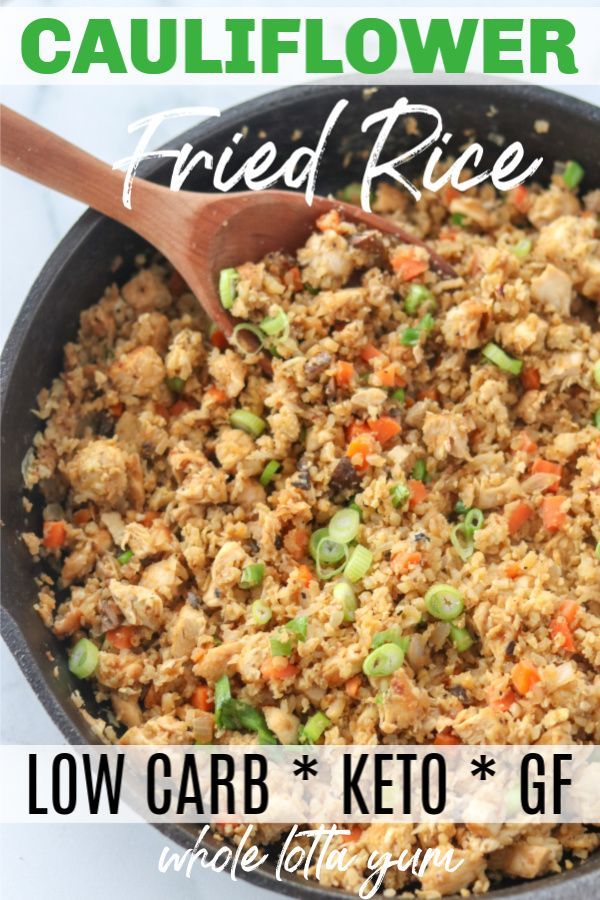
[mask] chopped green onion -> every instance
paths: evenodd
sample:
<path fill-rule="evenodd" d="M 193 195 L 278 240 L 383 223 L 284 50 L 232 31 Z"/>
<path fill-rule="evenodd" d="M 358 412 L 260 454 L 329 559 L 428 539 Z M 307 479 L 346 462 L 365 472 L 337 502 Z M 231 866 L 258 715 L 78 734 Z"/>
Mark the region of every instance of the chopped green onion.
<path fill-rule="evenodd" d="M 420 459 L 415 462 L 412 471 L 412 475 L 413 479 L 421 481 L 425 484 L 429 479 L 426 462 L 424 459 Z"/>
<path fill-rule="evenodd" d="M 332 541 L 344 544 L 348 544 L 357 537 L 360 525 L 360 514 L 353 509 L 349 508 L 345 508 L 337 512 L 332 518 L 328 527 L 329 535 Z"/>
<path fill-rule="evenodd" d="M 452 625 L 450 627 L 450 637 L 458 653 L 462 653 L 468 650 L 474 642 L 473 638 L 467 629 Z"/>
<path fill-rule="evenodd" d="M 600 558 L 600 541 L 596 544 L 595 555 L 599 560 Z"/>
<path fill-rule="evenodd" d="M 406 392 L 404 388 L 397 388 L 390 395 L 392 399 L 400 403 L 404 403 L 406 398 Z"/>
<path fill-rule="evenodd" d="M 425 596 L 425 604 L 427 609 L 430 614 L 441 621 L 450 622 L 459 616 L 462 612 L 464 608 L 464 604 L 461 594 L 453 587 L 447 584 L 440 583 L 433 586 L 428 590 Z"/>
<path fill-rule="evenodd" d="M 594 365 L 593 373 L 593 377 L 595 382 L 598 387 L 600 387 L 600 359 Z"/>
<path fill-rule="evenodd" d="M 510 248 L 511 252 L 518 258 L 525 258 L 530 254 L 532 247 L 532 242 L 530 238 L 524 238 L 520 240 Z"/>
<path fill-rule="evenodd" d="M 294 647 L 293 641 L 290 639 L 286 641 L 272 636 L 269 639 L 270 643 L 271 653 L 273 657 L 279 656 L 288 657 L 292 654 Z"/>
<path fill-rule="evenodd" d="M 287 315 L 281 307 L 277 307 L 274 315 L 264 317 L 260 323 L 260 328 L 263 333 L 269 336 L 274 336 L 282 333 L 289 332 L 289 323 Z"/>
<path fill-rule="evenodd" d="M 343 621 L 354 621 L 357 604 L 355 593 L 351 585 L 346 582 L 342 581 L 334 585 L 333 594 L 334 601 L 341 603 L 343 611 Z"/>
<path fill-rule="evenodd" d="M 263 433 L 266 427 L 266 421 L 248 410 L 238 409 L 231 414 L 229 421 L 231 426 L 244 431 L 256 439 Z"/>
<path fill-rule="evenodd" d="M 239 276 L 235 268 L 226 268 L 220 271 L 219 280 L 219 292 L 221 303 L 226 310 L 232 307 L 237 294 L 237 285 Z"/>
<path fill-rule="evenodd" d="M 299 743 L 304 744 L 312 744 L 316 743 L 328 727 L 332 724 L 325 714 L 319 711 L 308 719 L 304 726 L 299 729 Z"/>
<path fill-rule="evenodd" d="M 465 214 L 459 213 L 453 213 L 450 217 L 450 222 L 455 225 L 461 226 L 461 227 L 465 224 L 466 218 Z"/>
<path fill-rule="evenodd" d="M 263 713 L 245 702 L 232 698 L 229 679 L 225 674 L 216 681 L 214 693 L 215 715 L 215 721 L 218 727 L 229 730 L 246 730 L 255 731 L 261 744 L 276 744 L 277 740 L 274 734 L 268 729 Z"/>
<path fill-rule="evenodd" d="M 320 293 L 320 289 L 319 287 L 315 287 L 309 284 L 310 283 L 305 283 L 303 284 L 304 290 L 305 290 L 312 295 L 315 296 Z"/>
<path fill-rule="evenodd" d="M 435 326 L 435 320 L 434 316 L 430 313 L 426 313 L 425 315 L 419 324 L 419 329 L 422 331 L 428 332 L 432 331 Z"/>
<path fill-rule="evenodd" d="M 461 516 L 465 515 L 469 508 L 466 505 L 463 501 L 459 499 L 456 503 L 454 507 L 454 514 Z"/>
<path fill-rule="evenodd" d="M 328 537 L 328 528 L 324 527 L 316 530 L 311 535 L 308 548 L 312 558 L 316 561 L 317 555 L 317 549 L 319 544 L 322 539 Z"/>
<path fill-rule="evenodd" d="M 596 428 L 600 429 L 600 408 L 598 408 L 593 415 L 592 420 L 592 422 Z"/>
<path fill-rule="evenodd" d="M 389 492 L 391 496 L 392 505 L 396 508 L 404 506 L 410 498 L 410 490 L 403 484 L 399 483 L 390 487 Z"/>
<path fill-rule="evenodd" d="M 344 575 L 350 582 L 355 583 L 362 579 L 366 575 L 370 568 L 373 560 L 373 555 L 370 550 L 359 544 L 354 547 L 344 569 Z"/>
<path fill-rule="evenodd" d="M 420 331 L 418 327 L 407 327 L 404 331 L 401 337 L 401 343 L 405 346 L 414 346 L 418 344 L 420 335 Z"/>
<path fill-rule="evenodd" d="M 462 522 L 455 525 L 452 529 L 450 535 L 450 539 L 452 544 L 463 562 L 465 562 L 473 555 L 474 551 L 473 530 L 464 524 L 466 523 Z"/>
<path fill-rule="evenodd" d="M 363 517 L 363 511 L 360 506 L 356 503 L 354 499 L 353 499 L 349 502 L 348 506 L 350 509 L 354 509 L 359 515 L 360 520 L 362 521 Z"/>
<path fill-rule="evenodd" d="M 339 543 L 339 541 L 332 541 L 329 535 L 329 529 L 325 528 L 320 528 L 311 536 L 318 539 L 312 543 L 315 549 L 314 561 L 317 562 L 317 556 L 323 562 L 329 565 L 334 565 L 344 558 L 344 545 Z M 310 540 L 308 546 L 311 556 L 312 556 Z"/>
<path fill-rule="evenodd" d="M 484 518 L 483 512 L 477 508 L 470 508 L 466 514 L 465 519 L 465 526 L 472 529 L 474 531 L 479 530 L 483 526 Z"/>
<path fill-rule="evenodd" d="M 286 624 L 285 628 L 291 633 L 297 636 L 299 641 L 305 641 L 307 634 L 307 626 L 308 620 L 306 616 L 297 616 Z"/>
<path fill-rule="evenodd" d="M 342 200 L 342 201 L 356 205 L 360 205 L 361 191 L 361 182 L 352 182 L 347 185 L 338 191 L 336 195 L 338 199 Z"/>
<path fill-rule="evenodd" d="M 513 358 L 506 354 L 504 350 L 494 343 L 490 342 L 483 348 L 482 352 L 483 356 L 503 371 L 515 375 L 519 375 L 523 367 L 523 362 Z"/>
<path fill-rule="evenodd" d="M 236 347 L 240 353 L 246 357 L 254 357 L 264 348 L 264 336 L 258 327 L 248 322 L 243 322 L 235 325 L 229 342 Z M 241 340 L 239 336 L 243 332 L 248 332 L 255 337 L 258 344 L 254 347 L 249 346 L 250 342 Z"/>
<path fill-rule="evenodd" d="M 363 673 L 369 677 L 384 677 L 392 674 L 402 666 L 405 654 L 404 650 L 396 643 L 385 643 L 372 651 L 366 658 L 363 663 Z"/>
<path fill-rule="evenodd" d="M 563 173 L 563 181 L 566 187 L 570 189 L 576 188 L 583 178 L 585 173 L 583 167 L 577 162 L 572 160 L 567 163 Z"/>
<path fill-rule="evenodd" d="M 392 643 L 398 645 L 405 654 L 410 643 L 410 637 L 402 635 L 399 629 L 395 628 L 391 628 L 378 633 L 373 636 L 371 644 L 372 649 L 376 649 L 387 643 Z"/>
<path fill-rule="evenodd" d="M 185 380 L 179 377 L 175 376 L 165 378 L 165 382 L 170 391 L 174 393 L 180 393 L 184 390 L 185 384 Z"/>
<path fill-rule="evenodd" d="M 414 284 L 410 286 L 407 296 L 404 301 L 404 308 L 407 314 L 413 315 L 418 311 L 422 304 L 433 300 L 433 294 L 426 286 L 419 284 Z"/>
<path fill-rule="evenodd" d="M 244 568 L 239 582 L 239 586 L 244 589 L 250 589 L 259 586 L 264 578 L 265 566 L 263 563 L 256 563 L 248 565 Z"/>
<path fill-rule="evenodd" d="M 266 464 L 260 477 L 259 482 L 263 487 L 267 487 L 281 467 L 281 463 L 275 460 L 271 460 Z"/>
<path fill-rule="evenodd" d="M 69 657 L 69 670 L 77 677 L 81 679 L 87 678 L 93 674 L 97 667 L 99 658 L 99 651 L 95 644 L 90 640 L 86 638 L 81 638 L 75 645 Z"/>
<path fill-rule="evenodd" d="M 269 622 L 272 616 L 272 611 L 270 607 L 261 600 L 257 599 L 252 603 L 251 608 L 252 618 L 255 624 L 259 626 L 263 626 Z"/>
<path fill-rule="evenodd" d="M 347 561 L 349 553 L 347 545 L 331 541 L 328 537 L 322 537 L 317 546 L 316 557 L 316 568 L 317 576 L 323 580 L 328 580 L 343 571 Z M 331 568 L 338 562 L 337 567 Z M 325 567 L 321 564 L 325 563 Z"/>
<path fill-rule="evenodd" d="M 220 724 L 219 717 L 220 710 L 225 702 L 231 698 L 231 692 L 229 679 L 227 675 L 224 675 L 215 682 L 214 693 L 214 704 L 217 724 Z"/>
<path fill-rule="evenodd" d="M 121 566 L 126 564 L 132 557 L 133 559 L 134 554 L 132 550 L 126 550 L 121 554 L 117 557 L 117 561 Z"/>

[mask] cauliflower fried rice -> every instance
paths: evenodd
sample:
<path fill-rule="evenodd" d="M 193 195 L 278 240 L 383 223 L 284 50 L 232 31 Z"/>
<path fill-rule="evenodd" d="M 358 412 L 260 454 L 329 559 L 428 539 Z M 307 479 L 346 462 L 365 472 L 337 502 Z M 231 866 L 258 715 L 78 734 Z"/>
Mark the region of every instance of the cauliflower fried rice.
<path fill-rule="evenodd" d="M 455 277 L 437 273 L 425 248 L 359 228 L 333 212 L 322 217 L 296 257 L 274 254 L 226 273 L 224 286 L 234 315 L 257 329 L 273 366 L 269 374 L 256 356 L 209 330 L 194 296 L 166 265 L 139 260 L 139 273 L 82 314 L 77 342 L 65 345 L 63 373 L 39 397 L 40 430 L 25 464 L 26 488 L 40 488 L 45 502 L 43 535 L 23 535 L 33 556 L 47 561 L 36 608 L 49 628 L 67 644 L 73 673 L 90 678 L 108 717 L 94 722 L 103 739 L 128 744 L 254 743 L 258 742 L 567 744 L 598 741 L 600 562 L 600 299 L 599 190 L 580 199 L 557 173 L 548 188 L 519 188 L 501 197 L 491 189 L 425 194 L 417 206 L 392 186 L 379 187 L 373 211 L 392 217 L 451 263 Z M 385 888 L 447 895 L 465 889 L 481 893 L 504 877 L 532 878 L 571 866 L 596 848 L 599 836 L 584 825 L 375 825 L 354 828 L 348 843 L 358 862 L 346 872 L 323 872 L 321 883 L 355 890 L 370 852 L 450 846 L 464 863 L 454 874 L 433 867 L 417 883 L 409 873 L 389 872 Z M 346 542 L 327 530 L 336 512 L 351 509 L 352 534 Z M 261 826 L 260 839 L 273 842 L 287 827 Z"/>

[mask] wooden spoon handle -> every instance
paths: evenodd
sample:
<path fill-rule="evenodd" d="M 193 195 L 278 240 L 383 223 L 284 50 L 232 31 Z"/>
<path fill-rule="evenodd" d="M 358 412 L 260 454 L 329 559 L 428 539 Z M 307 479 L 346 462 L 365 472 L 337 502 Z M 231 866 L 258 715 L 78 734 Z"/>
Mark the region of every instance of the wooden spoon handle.
<path fill-rule="evenodd" d="M 26 177 L 73 198 L 147 236 L 146 226 L 151 220 L 148 199 L 164 189 L 139 179 L 136 181 L 139 209 L 134 211 L 125 208 L 122 202 L 122 193 L 124 174 L 64 139 L 5 106 L 0 104 L 0 161 L 2 165 Z M 141 202 L 139 196 L 142 192 L 146 195 Z"/>

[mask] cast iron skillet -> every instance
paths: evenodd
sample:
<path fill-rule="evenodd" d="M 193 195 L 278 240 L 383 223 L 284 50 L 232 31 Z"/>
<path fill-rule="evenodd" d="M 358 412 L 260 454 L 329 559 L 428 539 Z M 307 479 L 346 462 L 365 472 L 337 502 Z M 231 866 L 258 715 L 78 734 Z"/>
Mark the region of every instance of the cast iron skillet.
<path fill-rule="evenodd" d="M 96 738 L 69 698 L 73 688 L 81 690 L 92 713 L 95 704 L 82 683 L 69 675 L 63 645 L 46 629 L 32 607 L 37 594 L 32 561 L 18 534 L 24 530 L 41 530 L 41 509 L 38 502 L 28 515 L 21 504 L 21 463 L 41 422 L 32 415 L 38 391 L 61 371 L 63 344 L 76 336 L 79 312 L 98 300 L 108 283 L 127 281 L 135 254 L 145 249 L 142 240 L 121 226 L 92 211 L 87 211 L 59 244 L 32 287 L 10 335 L 2 357 L 2 556 L 2 634 L 28 681 L 68 743 L 98 743 Z M 484 87 L 384 86 L 366 97 L 361 87 L 337 85 L 285 89 L 235 107 L 217 119 L 202 123 L 169 145 L 180 147 L 185 141 L 218 155 L 237 130 L 249 129 L 242 143 L 245 154 L 261 144 L 266 133 L 278 146 L 283 161 L 298 144 L 290 138 L 295 129 L 302 129 L 302 141 L 313 146 L 332 106 L 343 97 L 350 100 L 331 137 L 319 170 L 318 193 L 333 191 L 361 175 L 360 151 L 370 149 L 373 135 L 360 133 L 360 123 L 367 114 L 387 107 L 406 94 L 411 102 L 430 104 L 441 111 L 447 129 L 459 137 L 451 147 L 457 149 L 469 133 L 475 133 L 495 158 L 499 152 L 496 135 L 523 141 L 528 159 L 541 155 L 546 159 L 539 178 L 547 178 L 555 160 L 577 159 L 586 169 L 584 188 L 600 186 L 600 108 L 535 87 L 489 85 Z M 573 870 L 532 883 L 506 885 L 494 892 L 494 898 L 509 897 L 524 900 L 582 900 L 600 893 L 600 858 L 600 854 Z M 251 882 L 277 892 L 316 900 L 349 896 L 338 890 L 324 890 L 295 877 L 277 883 L 272 866 L 246 876 Z M 171 161 L 156 160 L 142 165 L 141 174 L 157 182 L 168 183 Z M 160 829 L 170 840 L 187 847 L 195 843 L 191 829 L 170 824 Z M 196 190 L 211 190 L 210 178 L 198 168 L 185 186 Z M 397 128 L 388 149 L 395 156 L 408 143 L 404 128 Z M 537 118 L 550 122 L 549 135 L 538 135 L 532 127 Z M 125 261 L 115 274 L 111 266 L 117 256 Z M 415 168 L 420 172 L 425 162 L 417 159 Z"/>

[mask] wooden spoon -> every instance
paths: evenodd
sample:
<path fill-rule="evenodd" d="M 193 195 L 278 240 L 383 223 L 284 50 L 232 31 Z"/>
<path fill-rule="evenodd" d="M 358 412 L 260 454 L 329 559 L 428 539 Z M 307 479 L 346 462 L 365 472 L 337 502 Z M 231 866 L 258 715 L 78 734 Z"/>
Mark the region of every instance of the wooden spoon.
<path fill-rule="evenodd" d="M 319 215 L 336 208 L 345 219 L 397 236 L 402 242 L 424 246 L 428 251 L 433 265 L 441 274 L 453 276 L 455 272 L 446 261 L 423 243 L 391 221 L 344 202 L 318 197 L 308 207 L 303 194 L 275 190 L 218 194 L 173 191 L 140 178 L 135 178 L 133 209 L 127 209 L 122 202 L 124 174 L 5 106 L 0 105 L 0 161 L 4 166 L 88 205 L 138 233 L 165 256 L 185 280 L 211 320 L 229 337 L 237 321 L 223 308 L 219 299 L 217 286 L 220 269 L 258 260 L 271 250 L 294 251 L 304 243 Z"/>

